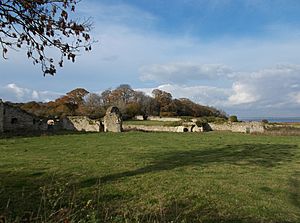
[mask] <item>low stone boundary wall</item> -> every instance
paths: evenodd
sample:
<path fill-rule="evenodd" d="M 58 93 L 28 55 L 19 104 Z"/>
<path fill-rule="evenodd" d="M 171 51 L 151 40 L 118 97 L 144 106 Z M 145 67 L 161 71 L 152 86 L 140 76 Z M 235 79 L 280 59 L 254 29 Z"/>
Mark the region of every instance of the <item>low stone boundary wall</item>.
<path fill-rule="evenodd" d="M 226 123 L 219 124 L 213 123 L 208 123 L 212 131 L 229 131 L 233 132 L 250 133 L 262 133 L 265 131 L 264 124 L 260 122 L 230 122 Z"/>
<path fill-rule="evenodd" d="M 134 131 L 134 130 L 138 131 L 157 132 L 202 132 L 203 130 L 203 129 L 196 126 L 157 126 L 136 125 L 128 125 L 124 124 L 123 126 L 123 130 L 128 131 Z"/>
<path fill-rule="evenodd" d="M 149 116 L 148 115 L 147 120 L 156 121 L 180 121 L 182 120 L 181 118 L 169 117 L 165 117 L 153 116 Z"/>

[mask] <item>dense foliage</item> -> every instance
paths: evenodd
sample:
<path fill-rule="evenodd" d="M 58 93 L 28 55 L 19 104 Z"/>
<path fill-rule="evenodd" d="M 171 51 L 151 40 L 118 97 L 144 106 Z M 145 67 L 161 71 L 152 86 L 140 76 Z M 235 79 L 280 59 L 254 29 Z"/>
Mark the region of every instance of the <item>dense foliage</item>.
<path fill-rule="evenodd" d="M 205 116 L 226 117 L 225 113 L 212 107 L 205 106 L 197 104 L 186 98 L 177 99 L 173 99 L 170 93 L 157 89 L 152 92 L 153 97 L 151 97 L 142 92 L 133 90 L 129 85 L 121 85 L 113 90 L 104 90 L 101 94 L 89 93 L 86 89 L 78 88 L 55 100 L 47 103 L 35 102 L 26 103 L 21 105 L 21 108 L 36 115 L 47 117 L 52 116 L 85 115 L 95 119 L 104 116 L 106 109 L 110 106 L 117 106 L 122 113 L 124 119 L 129 119 L 137 115 L 150 116 L 150 115 L 171 117 L 174 116 L 186 116 L 201 117 Z"/>
<path fill-rule="evenodd" d="M 238 120 L 237 116 L 233 115 L 229 117 L 229 121 L 232 122 L 238 122 Z"/>

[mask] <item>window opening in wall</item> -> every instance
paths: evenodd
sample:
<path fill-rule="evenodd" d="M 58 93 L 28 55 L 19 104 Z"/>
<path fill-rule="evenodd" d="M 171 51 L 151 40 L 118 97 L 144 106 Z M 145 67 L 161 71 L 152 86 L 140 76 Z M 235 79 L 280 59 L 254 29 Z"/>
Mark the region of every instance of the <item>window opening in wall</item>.
<path fill-rule="evenodd" d="M 12 118 L 11 120 L 11 124 L 16 124 L 18 121 L 18 119 L 16 118 Z"/>
<path fill-rule="evenodd" d="M 188 128 L 184 128 L 183 130 L 184 132 L 188 132 Z"/>

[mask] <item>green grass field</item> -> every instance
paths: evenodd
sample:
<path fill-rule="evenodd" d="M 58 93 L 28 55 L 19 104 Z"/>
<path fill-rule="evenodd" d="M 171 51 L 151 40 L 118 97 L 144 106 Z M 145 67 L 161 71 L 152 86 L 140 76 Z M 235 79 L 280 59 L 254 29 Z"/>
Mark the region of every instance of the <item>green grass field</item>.
<path fill-rule="evenodd" d="M 287 222 L 300 222 L 300 138 L 291 136 L 277 136 L 250 135 L 227 133 L 151 133 L 129 132 L 118 134 L 83 134 L 0 139 L 0 213 L 8 222 L 26 220 L 33 222 L 176 222 Z"/>

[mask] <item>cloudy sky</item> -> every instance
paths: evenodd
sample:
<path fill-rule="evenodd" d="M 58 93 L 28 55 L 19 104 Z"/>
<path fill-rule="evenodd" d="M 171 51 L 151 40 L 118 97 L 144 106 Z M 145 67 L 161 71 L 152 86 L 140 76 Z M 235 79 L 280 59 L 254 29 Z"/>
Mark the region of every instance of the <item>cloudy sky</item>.
<path fill-rule="evenodd" d="M 187 97 L 199 103 L 223 109 L 229 114 L 236 114 L 240 117 L 300 116 L 300 0 L 130 0 L 83 0 L 77 7 L 77 16 L 83 18 L 92 18 L 94 23 L 93 38 L 98 40 L 91 53 L 82 53 L 75 64 L 67 63 L 63 69 L 59 69 L 56 76 L 43 76 L 39 67 L 34 65 L 20 52 L 9 52 L 9 60 L 0 59 L 0 98 L 12 101 L 45 101 L 53 99 L 77 87 L 82 87 L 92 92 L 100 92 L 108 88 L 114 88 L 121 84 L 129 84 L 134 88 L 150 93 L 155 87 L 169 92 L 176 98 Z"/>

